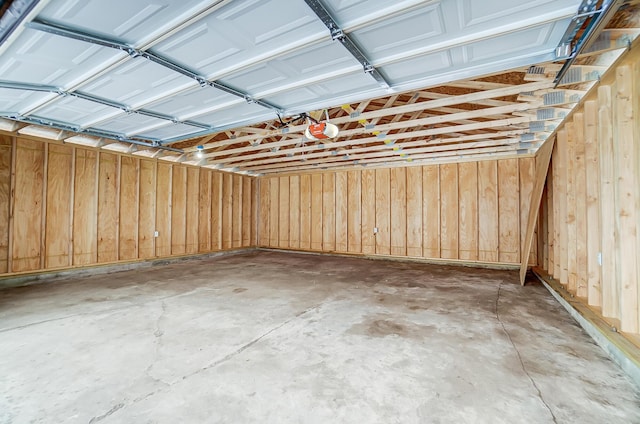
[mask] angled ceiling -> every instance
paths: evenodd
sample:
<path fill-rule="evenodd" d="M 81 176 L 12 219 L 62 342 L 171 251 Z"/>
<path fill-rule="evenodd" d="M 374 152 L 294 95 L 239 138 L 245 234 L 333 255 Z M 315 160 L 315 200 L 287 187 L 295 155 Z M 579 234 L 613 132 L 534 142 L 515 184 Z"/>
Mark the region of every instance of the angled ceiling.
<path fill-rule="evenodd" d="M 517 98 L 523 92 L 550 89 L 553 77 L 527 76 L 528 66 L 555 60 L 557 47 L 581 4 L 581 0 L 398 0 L 113 0 L 32 0 L 33 8 L 0 48 L 0 117 L 87 135 L 156 146 L 173 146 L 193 152 L 195 143 L 204 145 L 207 160 L 198 164 L 257 172 L 256 159 L 287 157 L 325 147 L 304 145 L 301 125 L 282 129 L 279 124 L 306 112 L 328 108 L 331 119 L 341 124 L 343 141 L 377 137 L 389 145 L 396 144 L 393 135 L 409 127 L 410 131 L 429 130 L 444 122 L 472 125 L 484 120 L 482 109 L 490 119 L 522 118 L 490 126 L 494 139 L 515 140 L 529 122 L 520 115 L 534 114 L 538 99 Z M 446 137 L 476 142 L 485 140 L 482 126 L 451 132 Z M 441 98 L 503 88 L 507 91 L 478 96 L 468 107 L 467 98 L 436 103 Z M 248 156 L 244 169 L 223 157 Z M 504 78 L 478 78 L 502 72 Z M 374 114 L 375 110 L 395 108 L 393 112 Z M 436 86 L 451 88 L 447 90 L 424 90 Z M 410 106 L 427 101 L 423 107 Z M 343 156 L 342 150 L 329 153 Z"/>

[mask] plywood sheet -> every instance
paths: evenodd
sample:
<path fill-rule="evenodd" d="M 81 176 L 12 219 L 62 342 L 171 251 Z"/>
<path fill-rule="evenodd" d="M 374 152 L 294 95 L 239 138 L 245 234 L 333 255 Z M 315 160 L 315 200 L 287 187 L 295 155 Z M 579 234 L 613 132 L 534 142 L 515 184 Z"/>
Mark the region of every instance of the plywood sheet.
<path fill-rule="evenodd" d="M 120 205 L 119 187 L 120 171 L 120 157 L 115 154 L 100 152 L 99 165 L 98 202 L 98 263 L 118 261 L 119 257 L 119 227 L 120 215 L 119 211 Z"/>
<path fill-rule="evenodd" d="M 260 204 L 259 209 L 259 240 L 258 242 L 259 246 L 265 247 L 270 245 L 269 238 L 269 234 L 270 226 L 269 222 L 270 210 L 270 180 L 265 178 L 261 179 L 258 179 L 259 191 L 260 192 L 259 199 Z"/>
<path fill-rule="evenodd" d="M 187 167 L 186 199 L 186 243 L 185 250 L 187 254 L 194 254 L 198 252 L 199 247 L 198 243 L 199 229 L 199 203 L 200 197 L 199 193 L 200 187 L 200 173 L 198 168 Z"/>
<path fill-rule="evenodd" d="M 441 227 L 440 223 L 441 219 L 440 214 L 440 169 L 438 165 L 432 165 L 423 167 L 423 182 L 422 186 L 423 192 L 423 255 L 428 258 L 441 258 L 440 231 Z"/>
<path fill-rule="evenodd" d="M 567 135 L 567 157 L 566 166 L 567 174 L 566 185 L 567 189 L 566 204 L 566 218 L 565 223 L 567 231 L 566 243 L 567 247 L 567 270 L 568 274 L 567 281 L 567 288 L 571 293 L 575 294 L 577 286 L 577 238 L 576 215 L 576 165 L 574 160 L 576 152 L 575 146 L 576 142 L 573 123 L 570 121 L 565 124 Z"/>
<path fill-rule="evenodd" d="M 348 248 L 348 220 L 347 218 L 348 210 L 347 206 L 348 202 L 347 181 L 347 175 L 346 171 L 341 171 L 335 173 L 335 249 L 339 252 L 347 252 Z"/>
<path fill-rule="evenodd" d="M 520 224 L 519 201 L 519 180 L 518 159 L 505 159 L 498 161 L 498 205 L 499 227 L 499 261 L 509 263 L 518 263 L 520 258 L 519 254 L 520 248 L 520 237 L 519 232 Z"/>
<path fill-rule="evenodd" d="M 470 261 L 477 261 L 479 257 L 478 250 L 479 246 L 478 229 L 478 166 L 476 162 L 468 162 L 458 164 L 459 181 L 459 222 L 458 226 L 459 230 L 459 259 Z"/>
<path fill-rule="evenodd" d="M 279 177 L 279 213 L 278 230 L 279 234 L 278 239 L 278 247 L 283 248 L 289 248 L 289 217 L 290 209 L 289 198 L 289 177 Z"/>
<path fill-rule="evenodd" d="M 172 188 L 172 204 L 171 227 L 171 255 L 181 255 L 186 253 L 186 218 L 187 184 L 187 167 L 179 165 L 173 165 Z"/>
<path fill-rule="evenodd" d="M 330 252 L 335 251 L 336 247 L 335 243 L 336 239 L 336 222 L 335 209 L 336 205 L 335 196 L 335 173 L 325 173 L 321 175 L 323 179 L 322 192 L 322 223 L 323 235 L 322 250 Z"/>
<path fill-rule="evenodd" d="M 407 255 L 413 257 L 421 257 L 423 253 L 422 250 L 423 235 L 422 228 L 422 218 L 423 213 L 422 208 L 423 204 L 422 199 L 422 167 L 410 167 L 406 169 L 407 184 L 406 191 L 407 201 Z"/>
<path fill-rule="evenodd" d="M 279 247 L 279 208 L 280 202 L 279 193 L 280 185 L 278 177 L 274 177 L 264 181 L 269 184 L 270 189 L 269 196 L 270 197 L 269 204 L 269 247 Z"/>
<path fill-rule="evenodd" d="M 251 240 L 252 214 L 253 185 L 253 179 L 249 177 L 243 177 L 242 184 L 242 242 L 241 247 L 248 247 L 252 245 Z"/>
<path fill-rule="evenodd" d="M 308 173 L 300 176 L 300 249 L 311 249 L 311 198 L 312 194 L 311 181 L 311 177 Z"/>
<path fill-rule="evenodd" d="M 391 229 L 390 225 L 391 215 L 390 169 L 377 169 L 375 172 L 375 207 L 376 227 L 378 231 L 375 235 L 376 247 L 376 254 L 383 255 L 390 255 L 391 251 Z"/>
<path fill-rule="evenodd" d="M 212 172 L 211 193 L 211 229 L 212 251 L 222 250 L 222 234 L 223 222 L 222 217 L 223 203 L 222 196 L 223 192 L 222 187 L 223 186 L 222 173 L 218 172 Z"/>
<path fill-rule="evenodd" d="M 119 257 L 120 260 L 129 260 L 137 258 L 138 216 L 139 207 L 138 204 L 138 170 L 138 159 L 125 156 L 121 157 L 120 176 L 120 196 Z"/>
<path fill-rule="evenodd" d="M 41 243 L 40 243 L 42 208 L 44 156 L 44 144 L 41 142 L 18 138 L 17 145 L 15 169 L 15 198 L 13 208 L 13 242 L 12 255 L 13 265 L 10 271 L 15 272 L 35 270 L 40 268 Z"/>
<path fill-rule="evenodd" d="M 361 212 L 362 208 L 361 185 L 361 171 L 349 171 L 347 174 L 347 246 L 348 253 L 362 253 L 362 227 Z"/>
<path fill-rule="evenodd" d="M 96 185 L 97 161 L 97 152 L 81 149 L 76 149 L 75 175 L 74 182 L 73 240 L 73 265 L 87 265 L 97 262 L 97 189 Z"/>
<path fill-rule="evenodd" d="M 396 256 L 407 256 L 407 199 L 406 172 L 406 168 L 392 168 L 390 171 L 390 227 L 391 255 Z"/>
<path fill-rule="evenodd" d="M 526 232 L 533 191 L 536 180 L 536 171 L 535 173 L 536 162 L 536 158 L 519 158 L 519 173 L 520 203 L 519 207 L 520 215 L 520 247 L 521 255 L 525 250 L 525 244 Z M 534 236 L 528 263 L 531 265 L 537 265 L 537 258 L 535 252 L 537 250 L 536 239 Z"/>
<path fill-rule="evenodd" d="M 440 220 L 441 250 L 441 257 L 445 259 L 458 259 L 459 212 L 458 206 L 458 168 L 456 163 L 440 165 Z"/>
<path fill-rule="evenodd" d="M 155 241 L 156 252 L 156 256 L 161 257 L 171 256 L 171 221 L 172 207 L 171 203 L 172 195 L 172 165 L 159 162 L 157 166 L 156 213 L 156 229 L 158 232 L 158 236 Z"/>
<path fill-rule="evenodd" d="M 11 177 L 12 137 L 6 135 L 0 134 L 0 273 L 4 273 L 8 272 L 9 244 L 9 224 Z"/>
<path fill-rule="evenodd" d="M 322 202 L 323 200 L 323 192 L 322 185 L 323 183 L 322 174 L 312 174 L 311 177 L 311 249 L 321 251 L 323 248 L 323 216 L 322 218 L 323 210 Z"/>
<path fill-rule="evenodd" d="M 45 249 L 46 253 L 45 268 L 67 267 L 70 263 L 69 253 L 70 229 L 71 188 L 73 148 L 69 146 L 50 144 L 48 152 L 50 164 L 56 164 L 53 166 L 49 166 L 47 172 L 47 179 L 48 183 L 47 194 Z M 2 165 L 2 158 L 0 153 L 0 174 Z M 2 175 L 0 175 L 0 186 L 3 182 Z M 3 266 L 0 262 L 0 271 Z"/>
<path fill-rule="evenodd" d="M 300 246 L 300 214 L 301 210 L 300 199 L 300 176 L 291 176 L 289 183 L 289 200 L 290 204 L 289 213 L 289 247 L 297 250 Z"/>
<path fill-rule="evenodd" d="M 156 167 L 155 162 L 148 160 L 140 160 L 139 209 L 138 244 L 138 257 L 145 259 L 154 257 L 155 251 L 155 240 L 154 236 L 155 228 L 155 188 L 156 184 L 155 175 Z"/>
<path fill-rule="evenodd" d="M 499 230 L 498 201 L 498 184 L 497 161 L 494 160 L 490 161 L 478 161 L 478 231 L 479 235 L 478 240 L 479 249 L 478 256 L 478 260 L 486 262 L 498 262 L 499 258 Z"/>
<path fill-rule="evenodd" d="M 222 176 L 222 249 L 231 249 L 233 246 L 233 175 L 225 172 Z"/>
<path fill-rule="evenodd" d="M 211 189 L 212 171 L 207 169 L 201 168 L 199 172 L 198 207 L 199 205 L 198 218 L 198 252 L 202 253 L 212 251 L 211 240 Z"/>
<path fill-rule="evenodd" d="M 374 254 L 376 251 L 376 237 L 373 230 L 376 226 L 376 185 L 375 170 L 362 170 L 362 184 L 361 188 L 362 204 L 361 214 L 362 224 L 362 252 L 365 254 Z"/>
<path fill-rule="evenodd" d="M 242 244 L 242 226 L 243 222 L 242 215 L 243 215 L 242 206 L 243 189 L 242 180 L 243 176 L 235 174 L 232 177 L 233 184 L 232 205 L 232 248 L 240 248 Z"/>
<path fill-rule="evenodd" d="M 597 135 L 597 114 L 598 108 L 596 100 L 591 100 L 584 103 L 585 123 L 585 163 L 586 169 L 587 219 L 589 232 L 587 241 L 588 281 L 588 303 L 599 308 L 602 304 L 601 279 L 601 267 L 598 261 L 598 256 L 601 251 L 600 244 L 600 186 L 599 149 Z"/>

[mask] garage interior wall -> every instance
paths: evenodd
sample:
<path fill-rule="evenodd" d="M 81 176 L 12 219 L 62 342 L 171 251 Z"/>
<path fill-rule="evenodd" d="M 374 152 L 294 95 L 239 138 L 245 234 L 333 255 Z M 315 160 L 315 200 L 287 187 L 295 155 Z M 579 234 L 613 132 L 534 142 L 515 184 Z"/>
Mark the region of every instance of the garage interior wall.
<path fill-rule="evenodd" d="M 541 267 L 547 275 L 553 277 L 570 293 L 605 318 L 611 325 L 627 333 L 637 334 L 640 329 L 638 306 L 640 278 L 640 232 L 640 77 L 640 45 L 636 43 L 634 48 L 623 56 L 616 66 L 610 70 L 569 119 L 559 128 L 540 209 Z"/>
<path fill-rule="evenodd" d="M 534 181 L 535 157 L 388 168 L 315 173 L 259 178 L 259 246 L 274 248 L 400 257 L 409 257 L 485 263 L 519 264 Z M 537 248 L 533 247 L 530 264 L 537 264 Z"/>
<path fill-rule="evenodd" d="M 9 135 L 0 135 L 0 275 L 42 270 L 88 266 L 98 264 L 195 254 L 255 246 L 256 232 L 255 221 L 255 178 L 225 173 L 153 159 L 146 159 L 118 153 L 112 153 Z"/>

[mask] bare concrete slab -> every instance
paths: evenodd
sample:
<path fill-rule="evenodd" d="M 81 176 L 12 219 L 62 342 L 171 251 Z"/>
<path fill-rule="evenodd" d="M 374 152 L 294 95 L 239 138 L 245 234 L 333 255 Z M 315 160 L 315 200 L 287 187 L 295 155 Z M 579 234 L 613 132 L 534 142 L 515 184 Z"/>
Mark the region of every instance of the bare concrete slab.
<path fill-rule="evenodd" d="M 272 252 L 254 252 L 235 256 L 185 262 L 147 269 L 68 280 L 0 291 L 0 422 L 7 423 L 549 423 L 640 423 L 640 393 L 537 281 L 520 288 L 515 272 Z"/>

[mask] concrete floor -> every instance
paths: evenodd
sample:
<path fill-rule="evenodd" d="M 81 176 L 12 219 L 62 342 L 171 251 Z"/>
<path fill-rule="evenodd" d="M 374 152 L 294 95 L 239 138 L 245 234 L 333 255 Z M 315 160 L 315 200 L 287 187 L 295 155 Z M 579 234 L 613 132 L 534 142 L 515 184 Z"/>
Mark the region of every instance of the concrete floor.
<path fill-rule="evenodd" d="M 213 259 L 194 260 L 151 268 L 4 290 L 0 291 L 0 423 L 13 423 L 515 423 L 640 423 L 640 395 L 619 370 L 538 283 L 520 287 L 514 272 L 271 252 L 253 252 Z"/>

